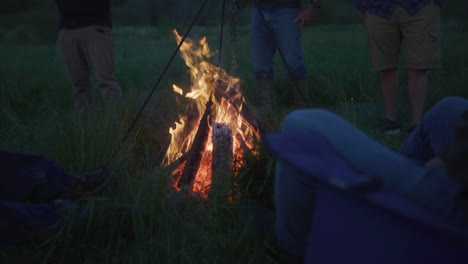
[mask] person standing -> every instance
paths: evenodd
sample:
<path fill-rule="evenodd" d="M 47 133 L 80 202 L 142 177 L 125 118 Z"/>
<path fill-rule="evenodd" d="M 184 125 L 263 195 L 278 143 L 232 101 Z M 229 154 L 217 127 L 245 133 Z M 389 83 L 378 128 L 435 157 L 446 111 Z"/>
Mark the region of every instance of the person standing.
<path fill-rule="evenodd" d="M 256 80 L 257 94 L 256 104 L 260 116 L 269 115 L 273 101 L 274 55 L 277 50 L 283 58 L 289 79 L 292 81 L 293 94 L 296 107 L 303 108 L 308 105 L 309 97 L 309 89 L 307 85 L 307 70 L 303 58 L 301 40 L 301 31 L 303 26 L 309 23 L 314 9 L 319 6 L 314 1 L 301 11 L 301 0 L 256 0 L 251 19 L 251 43 L 252 61 Z"/>
<path fill-rule="evenodd" d="M 112 29 L 111 8 L 110 0 L 56 0 L 56 3 L 60 18 L 60 23 L 57 44 L 59 54 L 66 68 L 67 74 L 72 83 L 72 89 L 75 108 L 79 111 L 84 111 L 90 107 L 93 101 L 92 94 L 93 95 L 90 78 L 91 72 L 93 72 L 97 80 L 103 100 L 107 104 L 115 102 L 121 96 L 121 90 L 114 72 L 114 63 Z"/>
<path fill-rule="evenodd" d="M 404 66 L 407 70 L 408 86 L 408 93 L 412 107 L 412 120 L 408 130 L 412 131 L 420 122 L 424 112 L 428 82 L 428 70 L 436 68 L 441 66 L 441 60 L 440 41 L 441 37 L 440 20 L 440 7 L 444 0 L 396 0 L 392 1 L 378 0 L 355 0 L 356 5 L 365 15 L 365 24 L 371 61 L 374 70 L 379 71 L 381 76 L 381 86 L 385 115 L 378 125 L 378 130 L 386 134 L 395 134 L 400 132 L 401 125 L 397 120 L 397 101 L 399 84 L 398 69 L 400 53 L 404 54 Z"/>

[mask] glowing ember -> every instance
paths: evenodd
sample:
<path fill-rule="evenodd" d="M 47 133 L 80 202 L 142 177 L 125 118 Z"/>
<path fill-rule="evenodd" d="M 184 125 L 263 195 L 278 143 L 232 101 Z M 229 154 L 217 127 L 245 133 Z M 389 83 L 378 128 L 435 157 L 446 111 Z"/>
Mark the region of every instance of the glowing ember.
<path fill-rule="evenodd" d="M 179 122 L 175 122 L 175 127 L 168 130 L 172 137 L 162 165 L 168 165 L 185 156 L 191 148 L 199 125 L 207 104 L 211 97 L 212 105 L 208 123 L 210 127 L 213 122 L 226 124 L 232 129 L 233 145 L 233 156 L 236 170 L 243 165 L 245 150 L 253 150 L 255 143 L 260 136 L 256 125 L 245 117 L 249 115 L 245 105 L 245 101 L 240 88 L 240 80 L 227 74 L 222 68 L 215 66 L 207 61 L 213 54 L 210 50 L 205 36 L 197 43 L 187 38 L 181 47 L 181 54 L 190 71 L 191 79 L 191 85 L 189 91 L 184 94 L 185 90 L 173 84 L 173 92 L 191 99 L 192 103 L 188 105 L 185 114 L 180 116 Z M 206 197 L 211 185 L 212 165 L 212 153 L 213 145 L 211 141 L 211 126 L 206 144 L 202 148 L 202 158 L 190 191 L 199 193 Z M 186 162 L 184 162 L 173 172 L 180 177 Z M 182 38 L 176 30 L 172 30 L 179 44 Z M 176 187 L 178 179 L 174 184 Z"/>

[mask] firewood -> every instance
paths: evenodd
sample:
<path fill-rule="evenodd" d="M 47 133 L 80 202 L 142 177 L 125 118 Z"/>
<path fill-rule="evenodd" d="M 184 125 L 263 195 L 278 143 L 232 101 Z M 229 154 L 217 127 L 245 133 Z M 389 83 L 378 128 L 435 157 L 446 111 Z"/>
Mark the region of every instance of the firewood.
<path fill-rule="evenodd" d="M 182 191 L 190 192 L 194 179 L 199 168 L 203 153 L 208 138 L 209 130 L 209 122 L 212 105 L 212 99 L 210 96 L 210 100 L 207 102 L 205 111 L 200 121 L 196 135 L 191 147 L 188 153 L 187 160 L 185 167 L 180 180 L 178 186 Z"/>
<path fill-rule="evenodd" d="M 213 157 L 212 164 L 213 173 L 219 170 L 222 171 L 229 169 L 231 169 L 232 164 L 233 146 L 233 141 L 232 130 L 230 126 L 226 124 L 220 123 L 213 123 L 212 128 Z"/>
<path fill-rule="evenodd" d="M 223 98 L 231 103 L 231 108 L 232 108 L 236 110 L 236 115 L 241 115 L 248 124 L 250 124 L 251 128 L 256 131 L 258 131 L 259 127 L 258 122 L 254 114 L 251 109 L 241 96 L 239 91 L 234 89 L 230 89 L 227 93 L 223 94 Z M 240 113 L 239 114 L 239 109 L 241 109 Z"/>
<path fill-rule="evenodd" d="M 227 200 L 233 188 L 233 139 L 232 130 L 229 125 L 222 123 L 212 123 L 212 141 L 213 145 L 212 160 L 212 181 L 210 197 L 216 200 Z"/>
<path fill-rule="evenodd" d="M 236 149 L 235 151 L 243 151 L 243 153 L 250 153 L 248 154 L 252 155 L 252 151 L 247 145 L 243 137 L 240 133 L 237 133 L 236 135 L 236 139 L 239 143 L 240 147 L 240 149 Z"/>
<path fill-rule="evenodd" d="M 178 163 L 181 157 L 187 155 L 186 150 L 191 146 L 188 146 L 189 139 L 192 135 L 197 129 L 199 125 L 199 115 L 195 114 L 198 113 L 196 103 L 193 102 L 186 107 L 185 113 L 180 120 L 182 122 L 185 124 L 183 132 L 179 136 L 183 138 L 177 146 L 176 146 L 179 150 L 181 155 L 183 155 L 174 161 L 174 155 L 168 155 L 168 150 L 171 145 L 171 141 L 167 142 L 169 143 L 163 147 L 161 152 L 165 153 L 160 162 L 160 166 L 166 166 L 171 165 L 168 163 Z M 171 128 L 175 128 L 175 124 L 174 126 Z"/>
<path fill-rule="evenodd" d="M 259 129 L 259 126 L 257 118 L 256 119 L 255 115 L 250 108 L 244 101 L 243 103 L 241 113 L 242 117 L 245 119 L 246 123 L 250 124 L 252 129 L 258 133 Z"/>

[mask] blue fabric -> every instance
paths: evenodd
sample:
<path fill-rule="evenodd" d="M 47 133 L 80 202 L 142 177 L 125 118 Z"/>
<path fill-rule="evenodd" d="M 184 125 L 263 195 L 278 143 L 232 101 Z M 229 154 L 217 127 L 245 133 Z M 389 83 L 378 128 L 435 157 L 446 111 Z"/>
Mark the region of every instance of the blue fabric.
<path fill-rule="evenodd" d="M 395 152 L 371 138 L 350 123 L 333 113 L 322 109 L 305 109 L 292 112 L 285 119 L 283 123 L 283 133 L 303 133 L 302 137 L 296 135 L 293 140 L 299 141 L 300 146 L 311 152 L 317 151 L 314 147 L 305 143 L 316 134 L 324 138 L 336 152 L 337 155 L 346 161 L 354 168 L 366 175 L 382 179 L 387 187 L 398 192 L 410 200 L 414 201 L 440 215 L 449 218 L 459 218 L 460 212 L 457 203 L 462 186 L 443 169 L 426 167 L 400 154 Z M 283 159 L 299 150 L 290 147 L 273 154 L 279 158 Z M 453 131 L 454 127 L 445 129 L 446 132 Z"/>
<path fill-rule="evenodd" d="M 16 245 L 37 239 L 45 238 L 51 235 L 59 229 L 64 223 L 66 216 L 70 214 L 70 209 L 76 207 L 77 205 L 70 201 L 62 201 L 66 204 L 66 208 L 63 203 L 59 205 L 53 203 L 45 204 L 29 204 L 0 200 L 0 235 L 0 245 L 5 246 L 12 246 Z"/>
<path fill-rule="evenodd" d="M 316 264 L 337 264 L 346 263 L 379 264 L 450 263 L 468 263 L 468 229 L 457 226 L 428 214 L 413 204 L 390 192 L 383 191 L 368 197 L 331 188 L 325 185 L 319 185 L 316 190 L 315 214 L 312 220 L 305 257 L 305 263 Z"/>
<path fill-rule="evenodd" d="M 367 202 L 376 203 L 385 210 L 392 211 L 414 221 L 427 222 L 462 222 L 466 220 L 463 202 L 461 198 L 462 185 L 441 168 L 429 168 L 422 165 L 420 160 L 413 160 L 412 150 L 418 149 L 419 144 L 427 143 L 431 146 L 445 146 L 447 139 L 453 138 L 455 122 L 450 122 L 451 118 L 457 119 L 465 102 L 462 98 L 447 98 L 434 106 L 425 116 L 421 124 L 409 138 L 402 153 L 394 152 L 366 135 L 347 121 L 328 111 L 320 109 L 307 109 L 294 111 L 285 118 L 281 132 L 271 133 L 264 138 L 265 146 L 277 160 L 275 184 L 276 230 L 279 245 L 292 254 L 303 255 L 306 247 L 306 238 L 314 212 L 317 182 L 348 188 L 366 190 L 375 188 L 374 179 L 380 179 L 386 192 L 392 192 L 393 196 L 372 194 Z M 424 157 L 433 158 L 435 152 L 421 146 Z M 440 225 L 436 225 L 439 231 L 445 232 Z M 424 135 L 437 135 L 437 137 L 420 137 Z M 437 124 L 443 125 L 437 128 Z"/>
<path fill-rule="evenodd" d="M 367 189 L 367 185 L 372 184 L 374 175 L 370 174 L 362 176 L 364 173 L 353 167 L 351 163 L 342 158 L 325 138 L 316 133 L 310 132 L 297 132 L 289 131 L 268 134 L 265 139 L 265 147 L 278 159 L 276 171 L 275 194 L 276 220 L 276 231 L 279 244 L 293 255 L 302 255 L 305 249 L 306 237 L 312 216 L 318 212 L 311 209 L 315 207 L 316 192 L 315 192 L 317 181 L 344 188 Z M 436 213 L 441 216 L 456 220 L 461 219 L 463 215 L 462 207 L 460 201 L 456 199 L 461 190 L 458 184 L 447 178 L 445 173 L 439 174 L 427 175 L 409 190 L 394 189 L 393 193 L 399 193 L 400 197 L 395 203 L 395 195 L 391 199 L 383 198 L 378 194 L 373 194 L 371 198 L 413 219 L 421 219 L 421 215 L 427 216 Z M 383 178 L 384 174 L 380 174 L 378 178 L 384 181 L 383 188 L 391 189 L 398 185 L 389 184 L 384 180 L 392 180 L 390 174 Z M 409 198 L 412 203 L 419 203 L 418 207 L 413 206 L 409 209 L 403 201 L 408 201 Z M 388 163 L 386 168 L 380 168 L 385 172 L 394 164 Z M 406 175 L 408 183 L 412 181 L 411 175 Z M 372 151 L 367 153 L 372 156 Z"/>
<path fill-rule="evenodd" d="M 46 157 L 38 155 L 0 151 L 0 200 L 23 201 L 30 201 L 34 203 L 44 203 L 52 200 L 70 186 L 72 182 L 72 176 L 65 171 L 61 165 L 54 161 Z"/>
<path fill-rule="evenodd" d="M 312 175 L 324 180 L 333 178 L 332 176 L 342 175 L 346 181 L 334 181 L 333 184 L 352 186 L 358 185 L 360 181 L 356 176 L 357 170 L 353 168 L 346 161 L 339 157 L 329 144 L 323 138 L 316 134 L 310 133 L 274 133 L 266 136 L 265 141 L 266 146 L 273 155 L 279 159 L 277 163 L 275 185 L 274 199 L 276 210 L 276 215 L 275 230 L 279 244 L 290 253 L 296 255 L 302 255 L 305 249 L 306 241 L 305 241 L 311 218 L 313 213 L 311 209 L 314 203 L 314 186 L 315 180 Z"/>
<path fill-rule="evenodd" d="M 366 195 L 350 192 L 361 184 L 365 185 L 368 181 L 362 181 L 357 170 L 338 156 L 327 142 L 322 137 L 312 133 L 283 132 L 270 134 L 265 138 L 266 147 L 278 159 L 277 176 L 275 189 L 276 223 L 276 231 L 279 245 L 292 254 L 301 256 L 306 252 L 309 259 L 307 263 L 345 263 L 351 259 L 364 263 L 423 263 L 413 261 L 432 260 L 427 263 L 440 263 L 441 258 L 450 260 L 452 255 L 456 257 L 467 257 L 462 244 L 468 242 L 468 230 L 451 221 L 436 215 L 420 205 L 405 198 L 396 192 L 384 187 L 376 192 Z M 436 255 L 430 254 L 421 255 L 423 251 L 440 248 Z M 383 262 L 375 261 L 384 256 Z M 310 238 L 309 245 L 305 243 Z"/>
<path fill-rule="evenodd" d="M 367 12 L 390 19 L 396 7 L 401 7 L 407 10 L 410 14 L 414 14 L 428 4 L 433 1 L 440 6 L 446 1 L 444 0 L 354 0 L 357 8 L 364 13 Z"/>
<path fill-rule="evenodd" d="M 75 203 L 68 201 L 62 201 L 59 206 L 54 201 L 58 196 L 69 188 L 72 182 L 72 175 L 68 174 L 58 163 L 44 156 L 29 154 L 0 151 L 0 245 L 4 246 L 13 245 L 31 240 L 49 234 L 58 228 L 63 222 L 67 208 L 76 207 Z"/>
<path fill-rule="evenodd" d="M 251 20 L 251 42 L 252 62 L 256 79 L 274 79 L 274 56 L 277 49 L 281 50 L 289 67 L 285 67 L 290 80 L 299 80 L 307 78 L 307 70 L 303 58 L 301 42 L 301 35 L 299 23 L 294 23 L 294 19 L 299 15 L 301 9 L 295 8 L 285 8 L 269 10 L 261 10 L 269 26 L 267 26 L 261 16 L 258 9 L 254 8 Z M 272 33 L 269 28 L 273 31 Z"/>
<path fill-rule="evenodd" d="M 291 132 L 291 133 L 276 132 L 268 134 L 266 140 L 268 150 L 284 162 L 302 172 L 309 175 L 313 175 L 319 179 L 324 180 L 337 180 L 333 183 L 345 187 L 356 187 L 363 183 L 363 179 L 358 176 L 361 173 L 342 158 L 336 154 L 336 152 L 324 138 L 314 133 Z"/>
<path fill-rule="evenodd" d="M 436 104 L 425 114 L 421 123 L 404 142 L 400 150 L 401 154 L 423 164 L 435 156 L 440 156 L 449 143 L 453 141 L 455 136 L 455 129 L 457 122 L 464 111 L 468 111 L 468 100 L 461 97 L 447 97 Z"/>

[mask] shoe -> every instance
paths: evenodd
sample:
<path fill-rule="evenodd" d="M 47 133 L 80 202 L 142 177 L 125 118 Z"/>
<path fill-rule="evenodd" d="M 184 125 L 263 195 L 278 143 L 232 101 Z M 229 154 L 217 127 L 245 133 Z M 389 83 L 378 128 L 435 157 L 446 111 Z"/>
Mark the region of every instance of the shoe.
<path fill-rule="evenodd" d="M 384 120 L 380 120 L 377 126 L 377 130 L 381 133 L 389 135 L 394 135 L 400 133 L 401 125 L 396 121 L 392 121 L 388 119 L 382 119 Z"/>
<path fill-rule="evenodd" d="M 102 165 L 102 166 L 86 172 L 82 174 L 76 174 L 72 175 L 73 181 L 69 189 L 58 199 L 76 200 L 86 195 L 92 195 L 102 191 L 109 181 L 112 174 L 111 168 L 107 165 Z"/>

